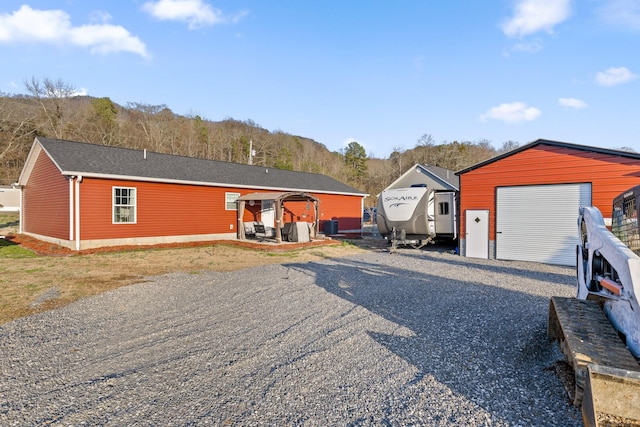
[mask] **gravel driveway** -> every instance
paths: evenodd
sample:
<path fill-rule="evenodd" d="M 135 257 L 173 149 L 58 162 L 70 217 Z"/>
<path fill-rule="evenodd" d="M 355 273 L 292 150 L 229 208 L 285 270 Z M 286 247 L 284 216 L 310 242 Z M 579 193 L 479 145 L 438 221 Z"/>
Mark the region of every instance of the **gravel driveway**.
<path fill-rule="evenodd" d="M 394 254 L 378 252 L 303 264 L 272 265 L 228 273 L 171 274 L 80 301 L 61 309 L 11 322 L 0 327 L 0 425 L 81 425 L 142 426 L 159 425 L 388 426 L 582 426 L 579 411 L 572 407 L 552 366 L 562 357 L 555 343 L 548 343 L 546 332 L 549 297 L 574 295 L 574 269 L 536 264 L 462 258 L 445 252 L 403 249 Z"/>

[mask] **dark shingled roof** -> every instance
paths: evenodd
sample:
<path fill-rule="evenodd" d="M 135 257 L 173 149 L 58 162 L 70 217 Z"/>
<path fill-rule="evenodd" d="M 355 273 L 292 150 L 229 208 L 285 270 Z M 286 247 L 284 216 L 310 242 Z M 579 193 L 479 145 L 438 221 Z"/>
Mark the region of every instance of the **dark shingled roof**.
<path fill-rule="evenodd" d="M 357 189 L 324 175 L 218 161 L 164 154 L 146 151 L 146 160 L 143 150 L 132 149 L 37 137 L 36 139 L 64 175 L 104 176 L 147 181 L 163 181 L 265 189 L 292 190 L 361 195 L 366 195 Z"/>

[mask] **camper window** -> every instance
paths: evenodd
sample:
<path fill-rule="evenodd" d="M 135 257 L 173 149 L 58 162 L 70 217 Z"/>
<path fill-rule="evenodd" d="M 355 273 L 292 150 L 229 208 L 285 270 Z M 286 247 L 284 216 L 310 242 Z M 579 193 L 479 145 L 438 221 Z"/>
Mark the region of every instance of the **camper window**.
<path fill-rule="evenodd" d="M 447 202 L 440 202 L 438 205 L 438 214 L 441 215 L 448 215 L 449 213 L 449 203 Z"/>

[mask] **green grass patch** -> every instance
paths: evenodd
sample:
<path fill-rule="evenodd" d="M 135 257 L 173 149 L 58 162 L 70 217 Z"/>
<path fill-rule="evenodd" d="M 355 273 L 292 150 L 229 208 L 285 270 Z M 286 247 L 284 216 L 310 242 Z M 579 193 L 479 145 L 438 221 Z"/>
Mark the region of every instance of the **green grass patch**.
<path fill-rule="evenodd" d="M 17 213 L 0 213 L 0 228 L 15 226 L 19 226 L 19 214 Z"/>
<path fill-rule="evenodd" d="M 4 239 L 0 239 L 0 258 L 16 259 L 23 258 L 32 258 L 38 256 L 30 251 L 19 246 Z"/>
<path fill-rule="evenodd" d="M 296 258 L 299 254 L 295 251 L 287 251 L 285 252 L 268 252 L 264 253 L 269 257 L 273 257 L 292 258 Z"/>
<path fill-rule="evenodd" d="M 41 285 L 33 284 L 29 284 L 25 286 L 25 288 L 26 290 L 32 293 L 35 293 L 39 291 L 42 287 Z"/>
<path fill-rule="evenodd" d="M 357 245 L 349 241 L 345 241 L 347 240 L 343 241 L 342 240 L 341 246 L 346 247 L 352 248 L 356 248 L 357 246 Z"/>

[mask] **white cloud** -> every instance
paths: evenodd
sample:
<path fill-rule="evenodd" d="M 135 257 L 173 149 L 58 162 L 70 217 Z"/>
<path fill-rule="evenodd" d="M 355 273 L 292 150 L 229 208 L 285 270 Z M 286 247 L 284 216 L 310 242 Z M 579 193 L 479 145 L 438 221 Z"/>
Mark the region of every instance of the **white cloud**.
<path fill-rule="evenodd" d="M 597 9 L 596 13 L 600 19 L 608 24 L 618 27 L 620 26 L 634 30 L 640 31 L 640 3 L 636 0 L 608 0 L 605 5 Z"/>
<path fill-rule="evenodd" d="M 74 91 L 71 96 L 87 96 L 88 94 L 88 89 L 84 88 L 80 88 L 80 89 Z"/>
<path fill-rule="evenodd" d="M 553 32 L 553 27 L 567 19 L 571 12 L 571 0 L 519 0 L 515 7 L 514 16 L 502 25 L 502 29 L 505 34 L 510 37 L 520 37 L 533 34 L 539 31 Z"/>
<path fill-rule="evenodd" d="M 235 24 L 244 18 L 249 14 L 249 11 L 248 10 L 244 10 L 237 13 L 229 18 L 231 22 Z"/>
<path fill-rule="evenodd" d="M 532 121 L 536 119 L 541 115 L 541 111 L 534 107 L 528 107 L 525 103 L 519 102 L 514 102 L 512 103 L 503 103 L 496 107 L 492 107 L 479 117 L 481 121 L 485 121 L 489 119 L 494 119 L 503 121 L 509 123 L 516 123 L 526 121 Z"/>
<path fill-rule="evenodd" d="M 147 56 L 145 45 L 136 37 L 132 37 L 127 30 L 120 26 L 106 25 L 85 25 L 80 27 L 76 27 L 70 30 L 69 37 L 75 44 L 89 48 L 92 53 L 108 54 L 123 51 L 127 51 L 141 54 L 143 56 Z"/>
<path fill-rule="evenodd" d="M 581 100 L 574 98 L 559 98 L 558 101 L 559 104 L 565 107 L 574 108 L 579 109 L 588 107 L 587 103 Z"/>
<path fill-rule="evenodd" d="M 603 86 L 612 86 L 620 84 L 626 83 L 638 77 L 625 67 L 612 67 L 603 72 L 598 72 L 596 75 L 596 82 Z"/>
<path fill-rule="evenodd" d="M 20 9 L 10 14 L 0 14 L 0 43 L 17 43 L 22 42 L 62 44 L 70 44 L 88 48 L 93 53 L 109 54 L 124 51 L 134 53 L 144 57 L 148 56 L 145 44 L 136 37 L 131 35 L 126 29 L 120 26 L 107 24 L 96 24 L 77 27 L 72 26 L 69 15 L 61 10 L 41 10 L 33 9 L 27 5 L 23 5 Z"/>
<path fill-rule="evenodd" d="M 532 41 L 534 42 L 526 43 L 519 43 L 515 44 L 512 48 L 513 51 L 520 52 L 531 53 L 535 53 L 541 50 L 542 48 L 542 44 L 538 41 Z"/>
<path fill-rule="evenodd" d="M 108 12 L 104 11 L 92 11 L 89 16 L 91 21 L 91 22 L 102 23 L 107 23 L 111 20 L 111 16 Z"/>
<path fill-rule="evenodd" d="M 195 29 L 200 27 L 222 23 L 225 21 L 221 11 L 200 0 L 161 0 L 154 2 L 147 2 L 143 5 L 143 9 L 154 17 L 160 20 L 172 20 L 176 21 L 187 22 L 189 29 Z"/>

